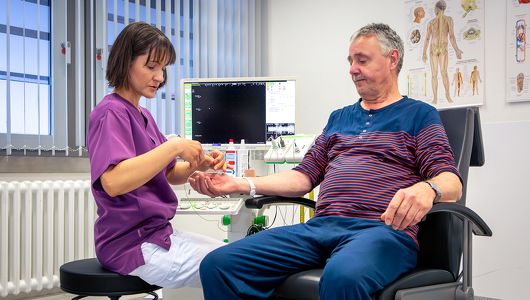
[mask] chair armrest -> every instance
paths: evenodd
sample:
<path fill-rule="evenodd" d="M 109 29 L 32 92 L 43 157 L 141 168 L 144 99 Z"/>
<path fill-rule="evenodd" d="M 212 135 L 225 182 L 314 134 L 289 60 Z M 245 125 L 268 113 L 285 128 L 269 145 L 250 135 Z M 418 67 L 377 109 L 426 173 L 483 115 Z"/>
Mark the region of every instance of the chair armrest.
<path fill-rule="evenodd" d="M 432 209 L 426 215 L 439 212 L 448 212 L 456 215 L 461 218 L 469 220 L 472 224 L 472 229 L 474 234 L 480 236 L 485 236 L 492 237 L 492 231 L 481 217 L 469 208 L 460 204 L 456 203 L 438 203 L 433 205 Z"/>
<path fill-rule="evenodd" d="M 306 198 L 298 197 L 293 197 L 271 196 L 259 196 L 261 197 L 250 198 L 245 201 L 245 206 L 250 209 L 261 209 L 264 205 L 271 204 L 299 204 L 314 210 L 316 202 L 312 200 Z"/>
<path fill-rule="evenodd" d="M 473 224 L 472 229 L 474 234 L 480 236 L 485 236 L 492 237 L 492 231 L 481 217 L 469 208 L 457 203 L 442 203 L 433 204 L 432 209 L 427 213 L 430 214 L 440 212 L 448 212 L 456 215 L 461 218 L 469 220 Z M 261 197 L 250 198 L 245 201 L 245 207 L 252 209 L 261 209 L 264 205 L 271 204 L 299 204 L 314 210 L 317 202 L 306 198 L 298 197 L 268 196 L 259 196 Z"/>

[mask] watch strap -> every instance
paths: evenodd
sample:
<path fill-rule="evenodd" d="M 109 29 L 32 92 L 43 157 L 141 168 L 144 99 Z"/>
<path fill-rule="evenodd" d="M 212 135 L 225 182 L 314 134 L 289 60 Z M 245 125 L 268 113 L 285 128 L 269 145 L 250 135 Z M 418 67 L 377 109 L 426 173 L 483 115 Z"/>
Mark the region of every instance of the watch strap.
<path fill-rule="evenodd" d="M 435 191 L 436 195 L 434 200 L 433 203 L 438 203 L 441 198 L 441 191 L 437 185 L 434 182 L 430 181 L 425 181 L 426 183 L 430 185 L 433 190 Z"/>
<path fill-rule="evenodd" d="M 255 187 L 251 179 L 247 177 L 243 177 L 249 184 L 251 189 L 250 190 L 250 194 L 249 192 L 250 197 L 254 197 L 256 192 L 255 189 Z"/>

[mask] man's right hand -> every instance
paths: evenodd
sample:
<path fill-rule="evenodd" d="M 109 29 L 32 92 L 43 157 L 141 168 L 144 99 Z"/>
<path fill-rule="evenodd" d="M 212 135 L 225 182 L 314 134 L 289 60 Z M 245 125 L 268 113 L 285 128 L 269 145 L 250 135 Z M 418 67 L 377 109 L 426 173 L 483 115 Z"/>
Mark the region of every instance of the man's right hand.
<path fill-rule="evenodd" d="M 198 172 L 190 176 L 189 181 L 190 184 L 193 189 L 202 194 L 212 197 L 219 197 L 219 196 L 237 193 L 240 193 L 240 190 L 243 190 L 242 186 L 246 184 L 248 186 L 248 182 L 242 178 L 234 178 L 224 173 L 219 174 L 215 173 Z M 247 189 L 250 190 L 250 187 Z"/>

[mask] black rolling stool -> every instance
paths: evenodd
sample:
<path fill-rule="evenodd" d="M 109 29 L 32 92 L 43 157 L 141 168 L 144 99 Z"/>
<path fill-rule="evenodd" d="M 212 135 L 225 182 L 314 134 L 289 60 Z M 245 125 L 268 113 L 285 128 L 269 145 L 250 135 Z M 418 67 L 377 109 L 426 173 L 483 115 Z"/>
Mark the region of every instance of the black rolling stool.
<path fill-rule="evenodd" d="M 117 300 L 124 295 L 130 295 L 143 293 L 147 293 L 154 296 L 153 300 L 157 300 L 158 296 L 154 291 L 162 288 L 155 285 L 150 285 L 137 276 L 125 276 L 108 270 L 103 267 L 96 258 L 92 258 L 69 262 L 64 264 L 60 268 L 60 288 L 66 292 L 77 295 L 73 300 L 81 299 L 87 296 L 106 296 L 113 300 Z"/>

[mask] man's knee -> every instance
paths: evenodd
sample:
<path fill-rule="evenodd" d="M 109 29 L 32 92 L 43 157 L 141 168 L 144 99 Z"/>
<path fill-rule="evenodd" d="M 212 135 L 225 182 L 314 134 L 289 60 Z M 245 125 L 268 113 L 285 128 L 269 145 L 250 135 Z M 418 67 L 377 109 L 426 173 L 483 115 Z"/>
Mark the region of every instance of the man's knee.
<path fill-rule="evenodd" d="M 199 270 L 201 278 L 208 275 L 213 273 L 215 269 L 223 269 L 228 262 L 225 256 L 225 246 L 214 250 L 208 254 L 203 259 L 200 264 L 200 270 Z"/>

